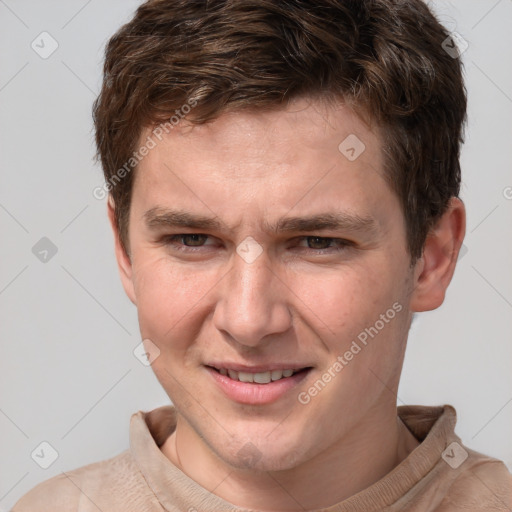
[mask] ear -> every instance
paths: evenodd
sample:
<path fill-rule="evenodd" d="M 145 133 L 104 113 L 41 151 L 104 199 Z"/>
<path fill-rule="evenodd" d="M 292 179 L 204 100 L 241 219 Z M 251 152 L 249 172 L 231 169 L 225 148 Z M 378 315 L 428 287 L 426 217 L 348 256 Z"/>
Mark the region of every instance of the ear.
<path fill-rule="evenodd" d="M 115 244 L 115 253 L 117 262 L 122 284 L 125 291 L 132 303 L 136 305 L 136 299 L 133 278 L 132 264 L 121 243 L 118 229 L 115 220 L 115 204 L 111 194 L 108 197 L 107 207 L 109 220 L 113 231 Z"/>
<path fill-rule="evenodd" d="M 466 225 L 466 216 L 464 204 L 459 198 L 453 197 L 450 201 L 447 210 L 428 234 L 424 247 L 422 256 L 416 264 L 414 272 L 414 287 L 411 297 L 410 309 L 415 312 L 426 311 L 438 308 L 444 301 L 446 290 L 452 278 L 461 246 L 464 238 Z"/>

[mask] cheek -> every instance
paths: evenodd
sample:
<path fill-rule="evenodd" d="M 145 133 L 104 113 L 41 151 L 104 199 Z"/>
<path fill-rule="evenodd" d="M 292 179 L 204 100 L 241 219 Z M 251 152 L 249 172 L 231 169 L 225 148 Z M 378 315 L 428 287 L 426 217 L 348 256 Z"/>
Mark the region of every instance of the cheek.
<path fill-rule="evenodd" d="M 340 356 L 343 369 L 332 368 L 336 375 L 335 384 L 331 389 L 344 389 L 342 400 L 348 400 L 350 396 L 358 397 L 367 396 L 369 400 L 374 394 L 375 388 L 380 386 L 377 376 L 386 382 L 395 372 L 402 358 L 403 344 L 407 334 L 407 310 L 403 282 L 385 265 L 380 267 L 376 264 L 360 269 L 342 269 L 327 277 L 318 275 L 301 280 L 301 285 L 296 287 L 296 293 L 302 300 L 303 305 L 301 315 L 320 337 L 329 354 L 326 361 L 329 369 Z"/>
<path fill-rule="evenodd" d="M 393 284 L 381 277 L 390 274 L 378 269 L 376 265 L 371 268 L 367 266 L 363 268 L 358 266 L 340 268 L 312 274 L 304 273 L 300 276 L 296 276 L 290 287 L 298 299 L 295 303 L 302 312 L 301 316 L 309 318 L 319 331 L 324 331 L 327 336 L 333 339 L 334 343 L 343 344 L 349 338 L 356 335 L 363 329 L 377 320 L 379 314 L 389 308 L 396 298 L 392 300 L 393 296 Z"/>
<path fill-rule="evenodd" d="M 136 268 L 135 277 L 135 289 L 137 297 L 137 307 L 140 327 L 142 336 L 153 340 L 157 344 L 178 350 L 185 348 L 194 328 L 199 328 L 198 323 L 192 321 L 199 311 L 207 293 L 216 281 L 206 273 L 176 265 L 171 265 L 164 257 L 147 260 Z"/>

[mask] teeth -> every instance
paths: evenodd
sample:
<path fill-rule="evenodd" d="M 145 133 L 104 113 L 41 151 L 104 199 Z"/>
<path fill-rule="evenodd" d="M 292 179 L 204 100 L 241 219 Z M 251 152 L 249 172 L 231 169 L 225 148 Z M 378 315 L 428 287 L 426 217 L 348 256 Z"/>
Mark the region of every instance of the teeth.
<path fill-rule="evenodd" d="M 253 373 L 247 372 L 239 372 L 229 369 L 222 368 L 218 370 L 223 376 L 229 375 L 230 379 L 241 381 L 239 382 L 253 383 L 266 384 L 272 381 L 276 381 L 282 378 L 290 377 L 299 370 L 288 369 L 282 370 L 274 370 L 270 371 Z"/>
<path fill-rule="evenodd" d="M 254 382 L 254 376 L 258 374 L 254 374 L 246 372 L 238 372 L 238 380 L 242 382 L 250 382 L 250 383 Z"/>
<path fill-rule="evenodd" d="M 254 382 L 262 384 L 265 384 L 271 382 L 271 373 L 272 372 L 268 371 L 267 372 L 255 373 L 254 376 Z"/>
<path fill-rule="evenodd" d="M 271 380 L 273 381 L 281 379 L 283 375 L 283 371 L 281 370 L 273 370 L 271 373 Z"/>

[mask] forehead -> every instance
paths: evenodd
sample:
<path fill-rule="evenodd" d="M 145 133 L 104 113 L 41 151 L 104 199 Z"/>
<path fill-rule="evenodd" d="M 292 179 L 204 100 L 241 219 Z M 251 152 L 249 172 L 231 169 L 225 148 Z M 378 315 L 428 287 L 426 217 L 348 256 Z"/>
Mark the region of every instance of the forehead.
<path fill-rule="evenodd" d="M 390 192 L 383 177 L 383 160 L 379 135 L 359 118 L 352 110 L 342 103 L 328 105 L 323 102 L 308 100 L 297 100 L 284 109 L 266 112 L 243 111 L 226 113 L 206 124 L 194 125 L 187 122 L 186 118 L 163 134 L 147 128 L 141 138 L 142 143 L 151 138 L 155 145 L 140 163 L 135 174 L 134 199 L 140 203 L 140 216 L 151 208 L 172 206 L 183 211 L 190 207 L 196 214 L 210 215 L 222 212 L 234 220 L 243 216 L 265 216 L 269 222 L 273 222 L 271 213 L 282 214 L 292 209 L 313 214 L 322 206 L 344 210 L 366 217 L 372 214 L 370 206 L 378 207 L 383 195 Z"/>
<path fill-rule="evenodd" d="M 178 123 L 164 123 L 144 130 L 140 138 L 141 147 L 151 138 L 153 148 L 139 165 L 140 170 L 154 169 L 166 161 L 185 169 L 196 165 L 199 159 L 213 172 L 219 167 L 226 175 L 230 170 L 239 172 L 239 177 L 248 176 L 258 163 L 275 164 L 267 170 L 272 173 L 277 167 L 300 157 L 299 168 L 306 166 L 312 158 L 320 165 L 343 157 L 353 163 L 360 155 L 365 163 L 377 171 L 382 169 L 382 155 L 378 127 L 370 127 L 344 103 L 302 98 L 293 101 L 285 108 L 262 112 L 251 110 L 228 112 L 205 124 L 191 124 L 185 115 Z M 148 176 L 151 172 L 138 172 L 138 178 Z"/>

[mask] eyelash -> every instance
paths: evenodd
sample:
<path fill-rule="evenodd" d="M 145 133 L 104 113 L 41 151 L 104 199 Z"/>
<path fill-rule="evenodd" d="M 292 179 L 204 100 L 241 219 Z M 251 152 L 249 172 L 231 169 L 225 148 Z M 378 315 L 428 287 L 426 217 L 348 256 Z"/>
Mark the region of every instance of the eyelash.
<path fill-rule="evenodd" d="M 340 252 L 354 246 L 355 244 L 348 240 L 331 237 L 324 237 L 313 235 L 299 237 L 301 240 L 316 239 L 323 241 L 328 241 L 331 243 L 336 243 L 340 246 L 338 248 L 332 247 L 324 249 L 316 249 L 307 247 L 303 248 L 316 254 L 324 254 L 328 253 L 332 254 L 332 248 L 336 252 Z M 186 237 L 192 236 L 207 237 L 211 239 L 208 235 L 197 233 L 186 233 L 175 235 L 167 236 L 162 239 L 162 242 L 167 246 L 173 246 L 173 249 L 186 252 L 196 252 L 202 249 L 206 245 L 196 246 L 176 245 L 176 240 L 182 240 Z"/>

